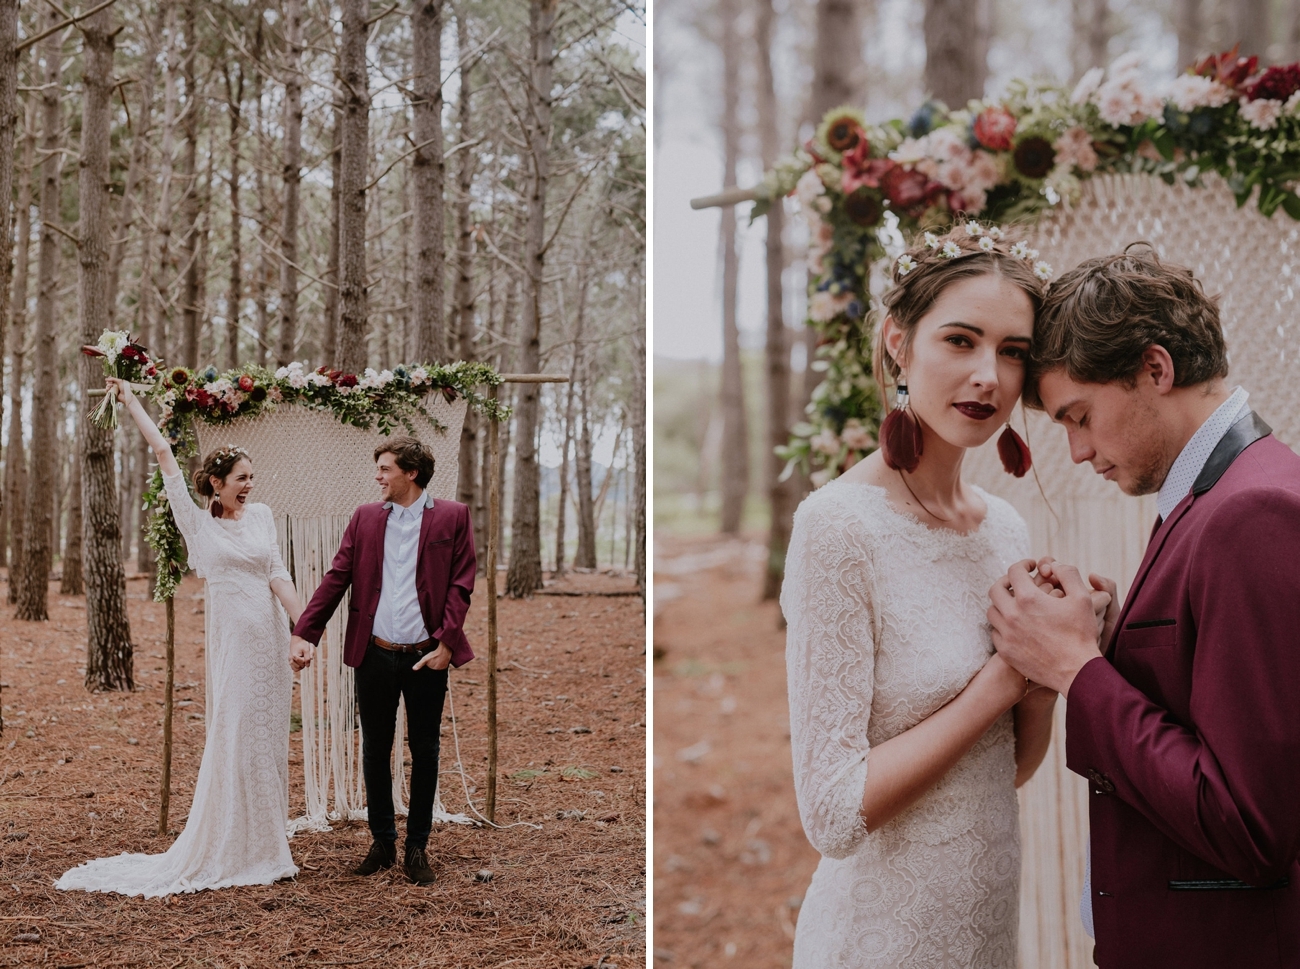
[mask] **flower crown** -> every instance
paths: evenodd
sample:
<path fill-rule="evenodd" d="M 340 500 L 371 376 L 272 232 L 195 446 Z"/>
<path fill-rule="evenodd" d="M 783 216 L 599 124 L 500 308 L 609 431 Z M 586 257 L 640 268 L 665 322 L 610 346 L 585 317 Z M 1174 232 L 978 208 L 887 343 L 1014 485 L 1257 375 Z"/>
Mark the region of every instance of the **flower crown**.
<path fill-rule="evenodd" d="M 241 446 L 225 446 L 214 451 L 214 457 L 220 460 L 225 460 L 237 457 L 249 458 L 249 453 Z"/>
<path fill-rule="evenodd" d="M 998 225 L 984 226 L 972 219 L 964 225 L 966 236 L 975 240 L 975 248 L 967 248 L 952 238 L 944 240 L 930 231 L 924 232 L 924 244 L 926 249 L 935 250 L 938 257 L 947 260 L 975 254 L 997 252 L 1032 264 L 1034 275 L 1043 282 L 1050 281 L 1054 273 L 1053 268 L 1046 262 L 1039 259 L 1039 251 L 1029 246 L 1027 242 L 1019 241 L 1003 249 L 1006 232 Z M 910 253 L 903 253 L 895 262 L 896 279 L 900 281 L 920 265 Z"/>

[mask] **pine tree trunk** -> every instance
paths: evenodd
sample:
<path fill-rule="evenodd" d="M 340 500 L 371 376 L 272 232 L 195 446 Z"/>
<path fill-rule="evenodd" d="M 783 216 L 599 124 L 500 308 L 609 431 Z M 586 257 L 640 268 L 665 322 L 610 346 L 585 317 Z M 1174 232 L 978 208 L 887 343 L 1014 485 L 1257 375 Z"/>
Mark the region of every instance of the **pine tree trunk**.
<path fill-rule="evenodd" d="M 827 111 L 842 105 L 854 104 L 858 99 L 858 86 L 855 78 L 862 66 L 862 48 L 856 0 L 817 0 L 815 17 L 816 25 L 816 47 L 813 59 L 813 78 L 812 93 L 809 106 L 810 119 L 816 124 Z"/>
<path fill-rule="evenodd" d="M 11 310 L 10 297 L 13 274 L 13 229 L 12 206 L 18 107 L 17 95 L 18 73 L 18 54 L 16 50 L 19 0 L 0 0 L 0 354 L 7 343 Z M 5 505 L 5 493 L 0 489 L 0 512 L 7 526 L 11 513 Z M 0 400 L 3 400 L 3 361 L 0 359 Z M 0 557 L 3 557 L 4 539 L 0 537 Z M 22 446 L 20 435 L 17 449 L 21 454 Z"/>
<path fill-rule="evenodd" d="M 1181 72 L 1188 67 L 1205 52 L 1205 23 L 1203 6 L 1204 0 L 1175 0 L 1174 18 L 1178 41 L 1178 59 L 1177 70 Z"/>
<path fill-rule="evenodd" d="M 1111 35 L 1109 15 L 1109 0 L 1073 0 L 1072 7 L 1073 19 L 1072 23 L 1074 40 L 1072 47 L 1074 62 L 1073 77 L 1075 81 L 1092 67 L 1104 67 L 1109 63 L 1108 48 Z"/>
<path fill-rule="evenodd" d="M 365 24 L 369 6 L 366 0 L 342 0 L 342 36 L 339 43 L 338 74 L 342 92 L 343 116 L 341 134 L 340 185 L 340 301 L 339 368 L 348 373 L 361 373 L 367 362 L 366 221 L 366 192 L 369 157 L 369 95 L 365 45 L 367 33 Z"/>
<path fill-rule="evenodd" d="M 238 366 L 238 355 L 241 308 L 243 298 L 242 215 L 240 200 L 240 175 L 243 95 L 245 76 L 241 65 L 236 61 L 233 66 L 240 67 L 237 82 L 232 82 L 230 66 L 222 65 L 226 88 L 229 129 L 228 149 L 230 169 L 228 180 L 230 207 L 230 273 L 225 315 L 226 319 L 225 364 L 229 370 Z"/>
<path fill-rule="evenodd" d="M 564 444 L 560 469 L 560 491 L 557 521 L 556 558 L 556 575 L 562 574 L 565 569 L 565 544 L 566 516 L 568 500 L 569 455 L 573 440 L 575 394 L 583 362 L 583 334 L 589 281 L 588 276 L 588 263 L 584 260 L 580 267 L 579 298 L 574 337 L 574 348 L 567 394 L 564 418 Z"/>
<path fill-rule="evenodd" d="M 39 253 L 30 473 L 24 524 L 24 568 L 16 614 L 17 618 L 31 621 L 48 619 L 48 584 L 53 558 L 53 511 L 57 468 L 57 427 L 60 404 L 56 374 L 58 330 L 56 309 L 60 236 L 50 226 L 58 223 L 61 164 L 60 64 L 61 52 L 56 33 L 41 42 L 44 81 L 41 90 L 42 120 L 40 215 L 42 222 Z M 46 27 L 60 23 L 57 10 L 49 10 Z"/>
<path fill-rule="evenodd" d="M 647 388 L 644 281 L 642 277 L 640 297 L 637 302 L 639 316 L 638 325 L 633 334 L 631 357 L 634 375 L 631 422 L 635 490 L 634 501 L 635 552 L 634 565 L 638 587 L 644 604 L 646 596 L 647 574 L 646 540 L 647 472 L 647 429 L 646 410 Z"/>
<path fill-rule="evenodd" d="M 263 74 L 259 67 L 255 72 L 253 82 L 253 95 L 255 106 L 255 150 L 256 154 L 255 189 L 258 213 L 258 258 L 252 281 L 252 297 L 254 302 L 257 332 L 257 345 L 255 351 L 256 366 L 265 366 L 270 349 L 270 325 L 267 298 L 268 279 L 272 271 L 270 263 L 271 241 L 271 221 L 267 203 L 267 188 L 265 182 L 265 173 L 269 164 L 266 146 L 268 140 L 263 111 Z M 263 34 L 260 21 L 255 46 L 255 55 L 260 55 Z"/>
<path fill-rule="evenodd" d="M 199 294 L 199 275 L 200 195 L 198 181 L 197 158 L 200 114 L 202 99 L 197 87 L 195 64 L 198 54 L 198 43 L 196 25 L 198 0 L 188 0 L 185 7 L 183 24 L 185 43 L 185 55 L 183 63 L 186 97 L 186 105 L 181 119 L 184 142 L 181 177 L 184 187 L 181 208 L 181 218 L 185 231 L 181 241 L 180 261 L 185 271 L 181 307 L 181 335 L 180 352 L 181 362 L 187 367 L 196 368 L 198 364 L 200 319 Z"/>
<path fill-rule="evenodd" d="M 444 172 L 440 49 L 443 24 L 443 0 L 413 0 L 411 13 L 413 66 L 412 95 L 413 135 L 416 145 L 412 166 L 414 178 L 414 215 L 416 243 L 414 309 L 416 329 L 416 357 L 423 362 L 444 363 L 448 360 L 444 303 L 445 245 L 444 234 Z"/>
<path fill-rule="evenodd" d="M 84 518 L 83 509 L 84 496 L 82 464 L 79 454 L 80 446 L 75 434 L 70 440 L 64 439 L 60 449 L 66 460 L 67 474 L 66 507 L 67 520 L 63 538 L 63 552 L 61 560 L 61 579 L 60 594 L 65 595 L 80 596 L 85 594 Z M 54 518 L 56 532 L 52 538 L 53 545 L 58 546 L 57 525 L 61 517 L 57 506 Z M 86 610 L 89 617 L 89 602 Z"/>
<path fill-rule="evenodd" d="M 140 94 L 131 137 L 131 150 L 118 217 L 112 235 L 109 283 L 110 328 L 115 326 L 116 306 L 120 285 L 121 267 L 126 255 L 137 212 L 137 197 L 148 179 L 148 151 L 150 147 L 158 43 L 164 32 L 167 2 L 158 2 L 152 29 L 144 31 L 144 45 L 139 82 Z M 156 355 L 156 349 L 141 335 L 140 341 Z M 148 240 L 144 239 L 141 250 L 147 250 Z M 145 320 L 141 313 L 141 324 Z"/>
<path fill-rule="evenodd" d="M 528 275 L 524 314 L 522 372 L 535 373 L 539 367 L 545 255 L 546 202 L 550 176 L 549 148 L 552 129 L 552 92 L 554 55 L 552 30 L 557 16 L 558 0 L 530 0 L 530 69 L 529 88 L 530 110 L 527 126 L 528 154 L 532 170 L 529 193 L 524 266 Z M 540 474 L 535 443 L 539 424 L 539 385 L 527 383 L 519 385 L 510 556 L 506 585 L 508 593 L 515 598 L 531 595 L 543 586 L 540 540 Z"/>
<path fill-rule="evenodd" d="M 1234 0 L 1230 8 L 1233 13 L 1234 38 L 1241 42 L 1241 52 L 1242 56 L 1259 55 L 1261 63 L 1268 63 L 1267 55 L 1270 33 L 1268 0 Z"/>
<path fill-rule="evenodd" d="M 156 350 L 166 364 L 176 364 L 173 328 L 169 324 L 171 314 L 163 297 L 167 280 L 173 269 L 171 246 L 175 184 L 175 138 L 179 97 L 177 84 L 180 65 L 177 37 L 175 6 L 165 2 L 161 15 L 165 18 L 167 41 L 164 75 L 164 113 L 159 156 L 158 195 L 151 251 L 157 254 L 150 257 L 142 269 L 140 289 L 141 316 L 156 346 Z"/>
<path fill-rule="evenodd" d="M 121 530 L 115 481 L 114 434 L 83 419 L 79 431 L 80 461 L 74 463 L 83 497 L 84 546 L 88 633 L 86 687 L 93 690 L 133 690 L 133 649 L 126 606 L 126 591 L 121 552 Z M 110 220 L 109 209 L 110 100 L 114 85 L 112 74 L 114 47 L 111 10 L 105 9 L 85 21 L 82 136 L 79 187 L 80 237 L 79 309 L 81 343 L 95 343 L 109 323 Z M 89 387 L 103 380 L 99 360 L 79 354 L 81 387 Z M 69 588 L 70 563 L 64 562 L 64 588 Z"/>
<path fill-rule="evenodd" d="M 723 430 L 721 472 L 721 530 L 725 535 L 739 532 L 749 485 L 749 446 L 737 317 L 737 296 L 739 265 L 736 241 L 736 212 L 734 206 L 721 209 L 721 240 L 723 263 L 723 349 L 721 400 Z M 722 0 L 719 10 L 722 18 L 723 98 L 724 185 L 735 185 L 739 158 L 741 133 L 739 115 L 741 54 L 736 22 L 738 15 L 736 0 Z"/>
<path fill-rule="evenodd" d="M 592 441 L 589 410 L 589 373 L 584 372 L 579 388 L 579 412 L 580 430 L 576 444 L 576 470 L 578 506 L 578 536 L 574 564 L 575 568 L 596 569 L 596 532 L 595 509 L 592 486 Z"/>
<path fill-rule="evenodd" d="M 303 38 L 301 0 L 285 0 L 283 8 L 287 62 L 286 73 L 284 115 L 283 220 L 281 230 L 280 325 L 277 363 L 283 367 L 293 359 L 297 337 L 299 196 L 301 173 L 302 84 L 301 65 Z"/>
<path fill-rule="evenodd" d="M 327 266 L 323 279 L 329 284 L 324 287 L 324 311 L 322 323 L 322 364 L 332 367 L 337 365 L 338 355 L 339 311 L 340 207 L 341 172 L 341 140 L 342 112 L 335 108 L 331 147 L 330 237 Z"/>
<path fill-rule="evenodd" d="M 765 472 L 769 509 L 768 559 L 761 598 L 771 601 L 779 595 L 793 516 L 793 482 L 780 480 L 785 465 L 774 449 L 786 444 L 789 436 L 790 388 L 789 344 L 783 310 L 783 277 L 785 262 L 782 236 L 784 227 L 783 200 L 777 200 L 766 215 L 766 282 L 767 308 L 766 347 L 768 450 Z M 772 0 L 758 0 L 755 35 L 758 72 L 758 108 L 762 158 L 765 169 L 771 169 L 781 153 L 782 142 L 772 60 L 773 29 L 776 16 Z"/>
<path fill-rule="evenodd" d="M 9 446 L 5 471 L 5 501 L 10 525 L 8 539 L 9 563 L 8 604 L 15 605 L 24 571 L 24 531 L 27 475 L 21 414 L 28 321 L 27 311 L 31 228 L 31 187 L 35 159 L 37 103 L 35 98 L 29 98 L 26 106 L 24 147 L 16 203 L 18 245 L 16 254 L 12 304 L 12 324 L 8 338 L 10 361 L 9 408 Z"/>
<path fill-rule="evenodd" d="M 927 54 L 923 82 L 930 95 L 953 109 L 964 109 L 969 100 L 983 97 L 986 77 L 990 24 L 989 0 L 925 0 L 923 30 Z"/>
<path fill-rule="evenodd" d="M 474 151 L 462 149 L 460 156 L 457 185 L 457 275 L 453 293 L 457 320 L 457 357 L 463 361 L 475 361 L 475 303 L 473 290 L 474 230 L 471 208 L 471 195 L 476 156 Z M 485 532 L 486 524 L 475 510 L 478 504 L 478 414 L 467 410 L 462 427 L 459 454 L 457 499 L 471 508 L 474 526 L 476 549 L 486 550 Z M 462 63 L 460 70 L 460 87 L 457 104 L 457 143 L 467 142 L 471 138 L 472 76 L 471 65 Z M 458 57 L 464 58 L 469 48 L 467 17 L 463 9 L 456 12 Z"/>

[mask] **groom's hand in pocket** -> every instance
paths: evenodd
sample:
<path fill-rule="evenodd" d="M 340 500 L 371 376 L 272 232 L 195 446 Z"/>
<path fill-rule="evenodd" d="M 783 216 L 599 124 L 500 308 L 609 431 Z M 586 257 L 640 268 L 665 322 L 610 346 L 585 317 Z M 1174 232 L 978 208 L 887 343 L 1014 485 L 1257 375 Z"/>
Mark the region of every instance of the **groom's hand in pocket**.
<path fill-rule="evenodd" d="M 426 653 L 411 669 L 418 670 L 426 667 L 435 670 L 445 670 L 449 666 L 452 656 L 450 649 L 444 643 L 439 643 L 437 648 Z"/>

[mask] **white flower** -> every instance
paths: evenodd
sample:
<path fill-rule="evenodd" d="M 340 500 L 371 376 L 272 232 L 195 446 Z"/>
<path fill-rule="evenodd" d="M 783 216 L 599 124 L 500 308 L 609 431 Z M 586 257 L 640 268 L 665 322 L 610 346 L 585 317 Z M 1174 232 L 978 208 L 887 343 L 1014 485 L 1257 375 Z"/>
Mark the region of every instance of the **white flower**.
<path fill-rule="evenodd" d="M 1112 80 L 1121 79 L 1121 80 L 1134 79 L 1140 73 L 1144 58 L 1140 51 L 1129 51 L 1116 58 L 1109 66 L 1109 75 Z"/>
<path fill-rule="evenodd" d="M 812 207 L 819 196 L 825 195 L 825 187 L 815 169 L 811 168 L 798 180 L 795 189 L 795 196 L 804 207 Z"/>
<path fill-rule="evenodd" d="M 284 367 L 282 366 L 276 370 L 274 375 L 276 379 L 281 380 L 287 379 L 290 372 L 288 367 Z"/>
<path fill-rule="evenodd" d="M 309 381 L 308 375 L 299 370 L 290 372 L 287 379 L 291 387 L 295 389 L 301 389 L 307 385 Z M 312 375 L 315 376 L 322 376 L 320 375 Z"/>
<path fill-rule="evenodd" d="M 1300 90 L 1290 96 L 1285 103 L 1283 109 L 1286 114 L 1294 116 L 1300 108 Z"/>
<path fill-rule="evenodd" d="M 215 381 L 205 384 L 203 389 L 214 396 L 220 396 L 225 394 L 234 389 L 233 384 L 224 377 Z"/>
<path fill-rule="evenodd" d="M 1170 84 L 1168 96 L 1179 110 L 1186 112 L 1202 107 L 1219 107 L 1230 102 L 1233 92 L 1226 86 L 1212 78 L 1189 74 L 1182 74 Z"/>
<path fill-rule="evenodd" d="M 810 446 L 813 451 L 836 457 L 839 454 L 841 443 L 839 438 L 833 430 L 826 428 L 810 439 Z"/>
<path fill-rule="evenodd" d="M 965 226 L 965 230 L 968 236 L 978 237 L 982 234 L 983 229 L 977 221 L 968 221 Z"/>
<path fill-rule="evenodd" d="M 358 387 L 362 389 L 374 389 L 380 386 L 379 379 L 379 374 L 372 368 L 367 367 L 358 383 Z"/>
<path fill-rule="evenodd" d="M 940 244 L 938 238 L 934 233 L 927 231 L 924 235 L 924 242 L 927 248 L 938 248 Z"/>
<path fill-rule="evenodd" d="M 428 381 L 428 372 L 424 367 L 420 366 L 413 369 L 410 376 L 411 382 L 413 386 L 417 386 Z"/>
<path fill-rule="evenodd" d="M 328 376 L 313 371 L 306 379 L 315 386 L 328 386 L 330 383 Z"/>
<path fill-rule="evenodd" d="M 174 403 L 177 398 L 176 390 L 170 389 L 163 394 L 161 399 L 163 404 L 169 408 Z"/>
<path fill-rule="evenodd" d="M 905 276 L 913 270 L 917 265 L 914 259 L 907 254 L 900 256 L 897 262 L 897 271 L 900 276 Z"/>
<path fill-rule="evenodd" d="M 855 419 L 851 419 L 846 424 L 841 436 L 843 443 L 852 450 L 857 451 L 865 450 L 874 446 L 875 442 L 870 433 Z"/>
<path fill-rule="evenodd" d="M 962 253 L 959 245 L 952 241 L 948 241 L 943 246 L 941 252 L 942 256 L 949 259 L 957 257 Z"/>
<path fill-rule="evenodd" d="M 1009 253 L 1014 257 L 1020 259 L 1024 259 L 1029 258 L 1030 248 L 1027 242 L 1023 241 L 1019 241 L 1012 246 Z"/>
<path fill-rule="evenodd" d="M 379 386 L 384 386 L 392 382 L 396 378 L 391 370 L 385 369 L 378 374 Z"/>
<path fill-rule="evenodd" d="M 989 236 L 985 236 L 980 239 L 978 244 L 980 249 L 986 252 L 993 251 L 995 247 L 995 240 Z"/>
<path fill-rule="evenodd" d="M 914 165 L 926 157 L 926 145 L 924 139 L 919 139 L 908 137 L 889 153 L 889 158 L 899 164 L 904 165 Z"/>
<path fill-rule="evenodd" d="M 844 294 L 837 296 L 825 290 L 819 290 L 813 294 L 809 301 L 808 311 L 810 319 L 816 322 L 828 322 L 844 311 L 852 300 L 852 294 Z"/>
<path fill-rule="evenodd" d="M 1098 88 L 1104 75 L 1104 70 L 1099 67 L 1094 67 L 1086 72 L 1075 87 L 1070 99 L 1071 103 L 1077 105 L 1087 103 Z"/>
<path fill-rule="evenodd" d="M 814 488 L 820 488 L 830 481 L 834 476 L 832 469 L 821 469 L 811 473 L 809 477 Z"/>
<path fill-rule="evenodd" d="M 97 347 L 103 353 L 110 362 L 115 362 L 122 349 L 129 344 L 129 335 L 122 331 L 106 331 L 101 334 Z"/>
<path fill-rule="evenodd" d="M 1053 269 L 1048 263 L 1040 260 L 1034 264 L 1033 271 L 1036 277 L 1045 282 L 1051 280 L 1053 273 Z"/>
<path fill-rule="evenodd" d="M 1239 103 L 1240 114 L 1257 130 L 1269 130 L 1276 128 L 1278 120 L 1283 110 L 1283 102 L 1272 99 L 1260 99 L 1252 101 L 1242 99 Z"/>
<path fill-rule="evenodd" d="M 997 226 L 991 226 L 986 231 L 988 236 L 995 240 L 1000 240 L 1003 238 L 1004 234 L 1003 230 Z"/>

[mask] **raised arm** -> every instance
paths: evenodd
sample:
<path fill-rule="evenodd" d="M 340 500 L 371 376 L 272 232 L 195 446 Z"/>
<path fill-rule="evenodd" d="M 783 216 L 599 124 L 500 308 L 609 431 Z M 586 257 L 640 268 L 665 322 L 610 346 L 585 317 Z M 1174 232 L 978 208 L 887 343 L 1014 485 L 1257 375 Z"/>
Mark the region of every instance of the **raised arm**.
<path fill-rule="evenodd" d="M 157 457 L 161 471 L 166 476 L 175 476 L 181 472 L 171 448 L 143 407 L 140 401 L 134 395 L 128 383 L 118 378 L 106 378 L 107 391 L 115 395 L 131 415 L 149 446 Z"/>

